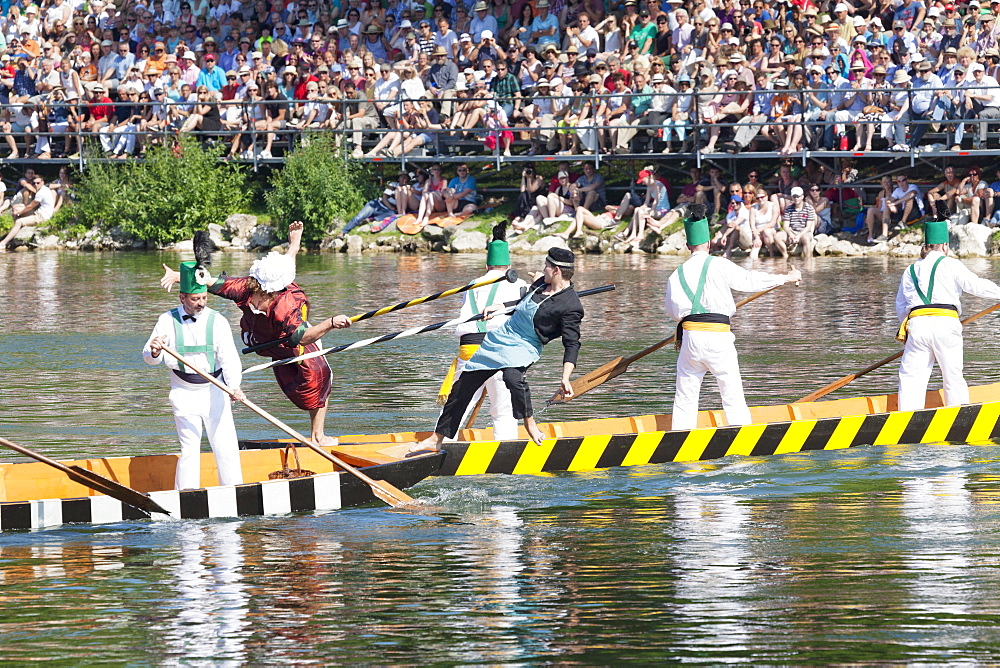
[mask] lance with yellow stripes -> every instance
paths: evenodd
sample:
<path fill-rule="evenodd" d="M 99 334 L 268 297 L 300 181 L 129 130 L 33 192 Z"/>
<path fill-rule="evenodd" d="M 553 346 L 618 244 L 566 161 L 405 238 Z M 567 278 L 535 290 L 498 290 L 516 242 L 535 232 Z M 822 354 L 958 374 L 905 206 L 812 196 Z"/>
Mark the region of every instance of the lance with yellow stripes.
<path fill-rule="evenodd" d="M 361 314 L 350 317 L 352 323 L 368 319 L 391 312 L 432 301 L 503 281 L 514 283 L 518 277 L 516 270 L 510 268 L 504 275 L 486 280 L 433 294 L 377 309 Z M 242 349 L 242 354 L 249 354 L 287 342 L 292 337 L 286 336 L 281 338 L 247 347 Z"/>

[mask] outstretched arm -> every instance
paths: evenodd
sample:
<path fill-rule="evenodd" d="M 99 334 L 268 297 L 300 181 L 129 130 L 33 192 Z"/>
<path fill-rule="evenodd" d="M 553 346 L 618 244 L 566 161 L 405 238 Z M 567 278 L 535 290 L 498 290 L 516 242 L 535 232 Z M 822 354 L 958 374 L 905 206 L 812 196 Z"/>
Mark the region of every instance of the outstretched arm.
<path fill-rule="evenodd" d="M 294 259 L 300 249 L 304 224 L 300 221 L 294 221 L 289 227 L 289 247 L 285 255 Z"/>

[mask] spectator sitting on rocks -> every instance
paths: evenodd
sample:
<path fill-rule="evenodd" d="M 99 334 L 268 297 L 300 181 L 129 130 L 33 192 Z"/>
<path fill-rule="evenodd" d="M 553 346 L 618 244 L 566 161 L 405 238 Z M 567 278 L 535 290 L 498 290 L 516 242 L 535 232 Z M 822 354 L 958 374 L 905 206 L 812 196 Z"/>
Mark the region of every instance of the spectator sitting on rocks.
<path fill-rule="evenodd" d="M 36 226 L 51 219 L 54 212 L 56 198 L 54 193 L 46 186 L 44 180 L 39 176 L 34 176 L 32 184 L 35 190 L 28 204 L 13 204 L 12 209 L 14 223 L 10 231 L 0 242 L 0 252 L 6 251 L 8 245 L 17 235 L 24 226 Z"/>
<path fill-rule="evenodd" d="M 636 184 L 647 186 L 643 203 L 636 209 L 630 224 L 622 234 L 623 240 L 627 243 L 631 243 L 635 248 L 644 237 L 646 225 L 652 221 L 658 221 L 670 212 L 669 192 L 667 188 L 657 177 L 658 168 L 654 165 L 649 165 L 639 172 Z"/>
<path fill-rule="evenodd" d="M 798 244 L 803 258 L 812 258 L 813 234 L 816 226 L 817 218 L 811 205 L 805 201 L 804 190 L 796 185 L 791 192 L 791 203 L 784 209 L 781 219 L 782 230 L 777 233 L 777 244 L 779 251 L 783 258 L 787 258 L 790 250 Z"/>
<path fill-rule="evenodd" d="M 549 192 L 544 177 L 537 173 L 534 164 L 530 163 L 523 166 L 518 199 L 512 215 L 511 224 L 512 229 L 519 233 L 525 231 L 526 227 L 522 224 L 535 205 L 536 198 Z"/>
<path fill-rule="evenodd" d="M 378 199 L 369 200 L 355 216 L 342 228 L 341 235 L 346 234 L 369 219 L 377 220 L 391 216 L 397 213 L 397 198 L 399 188 L 405 186 L 408 180 L 408 176 L 404 171 L 397 175 L 397 181 L 386 184 L 381 195 Z"/>
<path fill-rule="evenodd" d="M 450 180 L 448 187 L 443 192 L 446 211 L 450 215 L 468 216 L 475 212 L 478 207 L 479 197 L 475 178 L 470 175 L 468 165 L 463 163 L 457 166 L 457 175 Z"/>

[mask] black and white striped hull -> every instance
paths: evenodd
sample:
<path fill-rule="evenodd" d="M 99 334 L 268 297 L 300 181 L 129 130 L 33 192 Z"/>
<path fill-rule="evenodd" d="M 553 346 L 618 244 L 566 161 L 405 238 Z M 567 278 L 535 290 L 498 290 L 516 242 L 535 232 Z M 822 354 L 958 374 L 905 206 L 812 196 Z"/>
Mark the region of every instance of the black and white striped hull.
<path fill-rule="evenodd" d="M 0 503 L 0 531 L 38 529 L 66 524 L 107 524 L 133 520 L 168 520 L 264 516 L 301 512 L 334 510 L 367 504 L 376 500 L 368 485 L 348 473 L 330 472 L 299 479 L 266 481 L 235 486 L 220 486 L 184 491 L 169 490 L 149 493 L 150 497 L 171 513 L 169 517 L 157 513 L 149 514 L 107 496 L 99 496 Z M 401 489 L 411 487 L 440 469 L 445 454 L 439 453 L 361 469 L 370 477 L 388 482 Z"/>

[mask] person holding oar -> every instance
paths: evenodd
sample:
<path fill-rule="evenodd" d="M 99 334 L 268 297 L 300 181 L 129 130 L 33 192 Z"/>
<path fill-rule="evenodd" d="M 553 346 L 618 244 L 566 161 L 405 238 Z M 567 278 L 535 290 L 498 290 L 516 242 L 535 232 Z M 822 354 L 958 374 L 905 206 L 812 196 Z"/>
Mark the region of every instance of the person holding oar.
<path fill-rule="evenodd" d="M 524 419 L 524 425 L 531 439 L 539 446 L 545 438 L 534 421 L 529 387 L 525 379 L 526 370 L 539 359 L 543 345 L 562 336 L 564 350 L 561 386 L 568 397 L 573 395 L 570 377 L 575 367 L 580 347 L 580 324 L 584 316 L 584 309 L 571 282 L 575 269 L 575 255 L 567 249 L 553 247 L 547 255 L 542 275 L 528 289 L 526 294 L 517 301 L 492 306 L 485 310 L 491 314 L 509 307 L 515 307 L 512 316 L 500 328 L 487 332 L 480 347 L 465 364 L 463 371 L 450 393 L 432 435 L 410 448 L 411 453 L 438 450 L 445 438 L 454 438 L 460 428 L 467 408 L 480 388 L 499 372 L 510 393 L 514 419 Z"/>
<path fill-rule="evenodd" d="M 946 407 L 968 404 L 970 400 L 969 390 L 963 375 L 963 335 L 960 300 L 962 293 L 968 293 L 979 297 L 1000 300 L 1000 285 L 977 276 L 958 259 L 947 257 L 949 237 L 947 220 L 925 221 L 921 259 L 904 271 L 896 297 L 896 311 L 901 324 L 896 338 L 905 343 L 899 370 L 898 411 L 924 410 L 928 382 L 935 360 L 940 367 Z"/>
<path fill-rule="evenodd" d="M 259 355 L 275 359 L 289 358 L 319 349 L 321 337 L 334 329 L 350 327 L 352 321 L 346 315 L 338 315 L 311 325 L 308 320 L 309 298 L 295 282 L 295 257 L 300 247 L 303 225 L 299 220 L 289 225 L 289 249 L 283 254 L 272 252 L 252 264 L 248 277 L 207 277 L 209 292 L 235 302 L 243 313 L 240 323 L 243 339 L 248 345 L 274 341 L 274 345 L 257 351 Z M 331 387 L 331 369 L 325 358 L 319 356 L 299 363 L 274 367 L 274 373 L 280 387 L 293 404 L 310 414 L 312 440 L 319 446 L 337 446 L 338 440 L 325 434 L 325 420 Z M 164 264 L 166 272 L 160 283 L 167 290 L 180 279 L 180 275 Z"/>
<path fill-rule="evenodd" d="M 239 387 L 242 377 L 241 364 L 229 324 L 221 314 L 207 307 L 207 288 L 195 279 L 197 262 L 183 262 L 180 266 L 180 306 L 162 314 L 143 350 L 143 360 L 152 365 L 164 363 L 171 372 L 171 389 L 169 395 L 181 449 L 175 473 L 175 488 L 179 490 L 200 488 L 200 446 L 204 426 L 216 459 L 220 485 L 238 485 L 243 483 L 236 428 L 233 421 L 230 397 L 190 370 L 184 363 L 160 354 L 165 346 L 175 348 L 191 364 L 208 370 L 214 377 L 224 376 L 226 384 L 234 388 L 234 398 L 240 400 L 244 397 Z"/>
<path fill-rule="evenodd" d="M 672 417 L 672 430 L 688 430 L 696 428 L 701 384 L 706 372 L 711 372 L 717 380 L 728 425 L 747 425 L 752 420 L 744 395 L 734 336 L 730 329 L 730 319 L 737 309 L 731 291 L 757 292 L 789 282 L 801 281 L 801 273 L 794 267 L 788 274 L 778 275 L 744 269 L 727 259 L 709 255 L 710 233 L 704 205 L 692 205 L 684 224 L 688 247 L 693 254 L 667 280 L 666 309 L 671 318 L 678 321 L 675 346 L 679 349 Z"/>
<path fill-rule="evenodd" d="M 488 332 L 497 330 L 508 321 L 509 316 L 498 315 L 489 319 L 463 323 L 456 328 L 456 333 L 459 337 L 459 352 L 451 365 L 439 391 L 437 400 L 440 405 L 445 405 L 456 381 L 460 378 L 468 362 L 479 349 Z M 488 378 L 480 389 L 475 392 L 470 401 L 477 402 L 485 391 L 489 398 L 494 440 L 513 440 L 517 438 L 517 420 L 513 415 L 510 392 L 502 381 L 502 373 L 498 371 Z M 526 282 L 520 279 L 514 282 L 501 281 L 466 292 L 459 316 L 467 319 L 496 304 L 520 300 L 528 286 Z M 479 283 L 505 275 L 510 268 L 510 254 L 506 236 L 506 221 L 493 227 L 493 238 L 487 245 L 487 273 L 472 282 Z"/>

